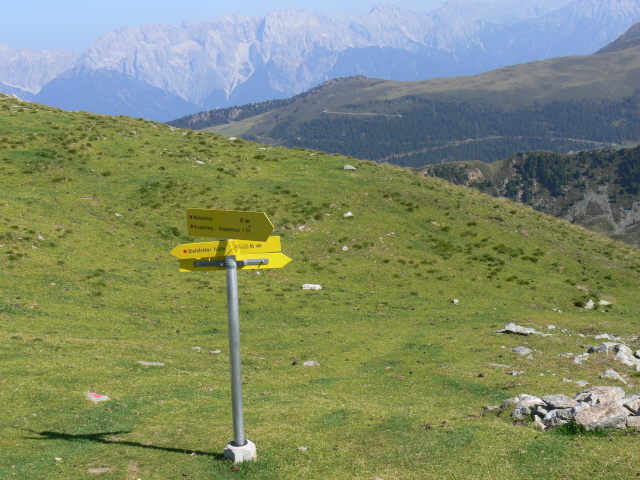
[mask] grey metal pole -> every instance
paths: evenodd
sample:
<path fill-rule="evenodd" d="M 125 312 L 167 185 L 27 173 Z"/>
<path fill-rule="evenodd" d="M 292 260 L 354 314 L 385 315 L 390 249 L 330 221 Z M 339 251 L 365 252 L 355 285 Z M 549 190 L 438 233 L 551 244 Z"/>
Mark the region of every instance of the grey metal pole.
<path fill-rule="evenodd" d="M 225 258 L 227 290 L 229 350 L 230 354 L 232 403 L 234 434 L 234 444 L 239 447 L 243 446 L 247 443 L 245 437 L 244 431 L 242 385 L 240 343 L 239 310 L 238 295 L 237 272 L 237 264 L 235 256 L 228 256 Z"/>

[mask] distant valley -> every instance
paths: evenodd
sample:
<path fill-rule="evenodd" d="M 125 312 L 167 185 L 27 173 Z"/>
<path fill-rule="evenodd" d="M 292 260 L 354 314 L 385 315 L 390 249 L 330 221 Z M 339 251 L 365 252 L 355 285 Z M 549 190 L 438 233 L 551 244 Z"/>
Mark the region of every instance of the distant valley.
<path fill-rule="evenodd" d="M 593 55 L 563 57 L 506 67 L 474 76 L 411 82 L 394 82 L 357 77 L 333 80 L 289 100 L 204 112 L 171 123 L 176 126 L 203 129 L 209 125 L 212 131 L 271 144 L 309 148 L 371 160 L 413 167 L 450 161 L 479 160 L 490 162 L 505 158 L 519 151 L 546 150 L 564 153 L 636 144 L 640 139 L 640 23 L 613 42 Z"/>

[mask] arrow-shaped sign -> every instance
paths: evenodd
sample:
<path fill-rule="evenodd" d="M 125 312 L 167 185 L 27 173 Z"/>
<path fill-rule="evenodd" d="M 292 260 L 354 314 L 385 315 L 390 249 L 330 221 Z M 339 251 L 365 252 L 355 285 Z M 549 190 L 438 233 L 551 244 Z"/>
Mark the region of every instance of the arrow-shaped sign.
<path fill-rule="evenodd" d="M 238 269 L 248 270 L 259 269 L 267 269 L 282 268 L 292 260 L 282 253 L 266 253 L 262 254 L 258 254 L 236 255 L 236 262 L 264 260 L 267 262 L 253 263 L 245 265 L 238 265 Z M 225 256 L 220 257 L 202 258 L 196 260 L 192 259 L 180 259 L 180 272 L 186 272 L 220 270 L 224 270 Z M 195 266 L 199 263 L 210 263 L 209 265 L 199 266 Z"/>
<path fill-rule="evenodd" d="M 281 251 L 281 244 L 279 236 L 273 236 L 268 238 L 265 242 L 246 240 L 229 240 L 210 242 L 206 242 L 178 245 L 170 251 L 172 255 L 180 259 L 189 259 L 219 257 L 230 255 L 240 255 L 258 253 L 272 253 Z"/>
<path fill-rule="evenodd" d="M 266 241 L 273 230 L 273 226 L 267 216 L 264 212 L 257 212 L 222 210 L 188 208 L 186 212 L 188 224 L 188 234 L 194 236 L 199 236 L 223 238 L 249 240 Z"/>

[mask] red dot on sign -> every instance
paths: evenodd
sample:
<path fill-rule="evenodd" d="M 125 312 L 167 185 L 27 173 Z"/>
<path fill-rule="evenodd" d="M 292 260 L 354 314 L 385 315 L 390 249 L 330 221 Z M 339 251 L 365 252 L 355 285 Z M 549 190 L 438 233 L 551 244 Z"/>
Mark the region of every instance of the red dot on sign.
<path fill-rule="evenodd" d="M 187 250 L 182 251 L 186 254 L 187 252 L 188 254 Z"/>
<path fill-rule="evenodd" d="M 194 228 L 192 224 L 191 226 L 189 227 L 193 229 Z"/>
<path fill-rule="evenodd" d="M 193 219 L 193 216 L 188 217 L 191 219 Z"/>

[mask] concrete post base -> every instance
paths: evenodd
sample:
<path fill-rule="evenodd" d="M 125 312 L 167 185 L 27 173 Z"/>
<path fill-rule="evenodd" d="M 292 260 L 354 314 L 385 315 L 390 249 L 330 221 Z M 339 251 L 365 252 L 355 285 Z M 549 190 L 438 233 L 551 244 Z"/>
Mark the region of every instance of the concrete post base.
<path fill-rule="evenodd" d="M 246 444 L 242 446 L 236 446 L 234 442 L 230 442 L 224 449 L 224 458 L 232 460 L 234 464 L 237 463 L 241 463 L 245 461 L 255 461 L 257 457 L 256 445 L 252 442 L 246 439 Z"/>

